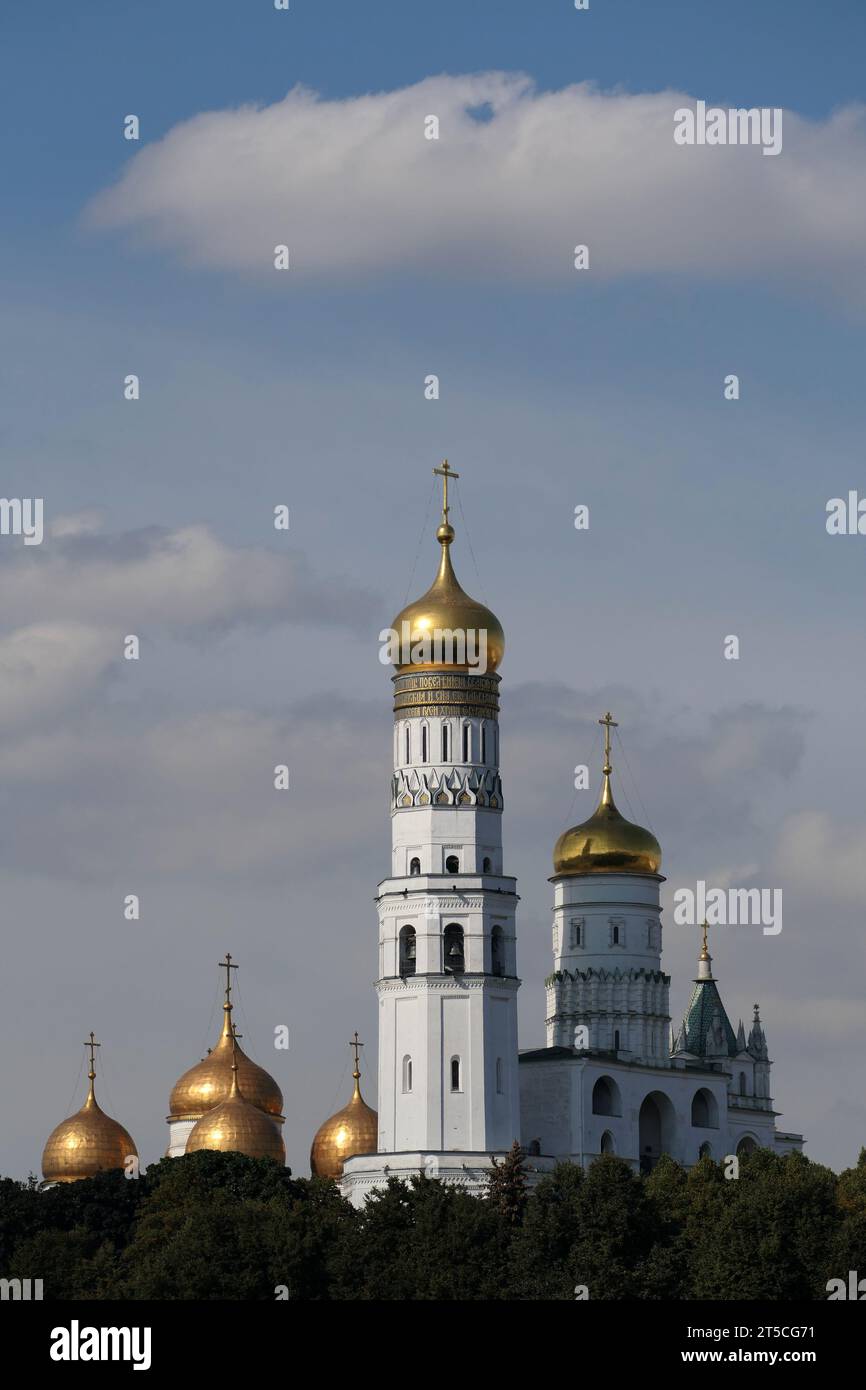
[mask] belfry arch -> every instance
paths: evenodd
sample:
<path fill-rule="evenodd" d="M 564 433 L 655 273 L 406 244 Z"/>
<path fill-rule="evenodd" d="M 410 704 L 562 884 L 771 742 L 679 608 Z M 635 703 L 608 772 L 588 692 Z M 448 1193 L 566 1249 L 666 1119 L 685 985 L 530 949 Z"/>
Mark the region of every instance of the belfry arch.
<path fill-rule="evenodd" d="M 674 1156 L 676 1121 L 674 1106 L 667 1095 L 658 1090 L 649 1093 L 642 1102 L 639 1114 L 639 1163 L 641 1173 L 649 1173 L 664 1153 Z"/>

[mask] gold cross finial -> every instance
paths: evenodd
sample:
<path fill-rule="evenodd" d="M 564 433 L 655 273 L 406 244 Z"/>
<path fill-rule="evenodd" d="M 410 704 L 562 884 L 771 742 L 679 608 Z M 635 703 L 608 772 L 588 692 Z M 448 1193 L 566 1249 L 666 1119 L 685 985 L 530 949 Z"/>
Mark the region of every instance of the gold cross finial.
<path fill-rule="evenodd" d="M 85 1041 L 83 1045 L 90 1050 L 90 1069 L 88 1075 L 91 1081 L 95 1079 L 95 1048 L 102 1045 L 95 1040 L 95 1036 L 92 1030 L 87 1041 Z"/>
<path fill-rule="evenodd" d="M 354 1051 L 354 1067 L 353 1076 L 357 1081 L 360 1077 L 359 1062 L 359 1049 L 365 1045 L 359 1041 L 359 1036 L 356 1029 L 353 1039 L 348 1044 Z"/>
<path fill-rule="evenodd" d="M 709 928 L 707 920 L 705 919 L 702 925 L 703 940 L 701 953 L 699 959 L 702 960 L 710 960 L 708 949 L 708 932 Z"/>
<path fill-rule="evenodd" d="M 225 989 L 226 1003 L 230 1005 L 231 989 L 231 978 L 230 971 L 233 969 L 237 970 L 238 966 L 232 962 L 231 954 L 228 951 L 224 960 L 219 963 L 220 967 L 226 969 L 226 984 Z"/>
<path fill-rule="evenodd" d="M 609 710 L 598 722 L 605 727 L 605 763 L 603 771 L 606 776 L 609 776 L 612 770 L 610 763 L 610 729 L 618 727 L 618 723 L 613 718 Z"/>
<path fill-rule="evenodd" d="M 442 525 L 448 525 L 449 504 L 448 503 L 448 487 L 449 479 L 457 479 L 460 475 L 453 471 L 450 467 L 447 459 L 444 459 L 442 466 L 433 470 L 434 474 L 443 478 L 443 510 Z"/>

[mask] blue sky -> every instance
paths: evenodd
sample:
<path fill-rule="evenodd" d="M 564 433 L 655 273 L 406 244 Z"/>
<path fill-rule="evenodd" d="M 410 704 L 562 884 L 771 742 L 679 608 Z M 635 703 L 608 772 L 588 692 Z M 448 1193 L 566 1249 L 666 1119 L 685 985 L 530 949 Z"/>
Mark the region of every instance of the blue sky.
<path fill-rule="evenodd" d="M 299 0 L 283 15 L 264 2 L 156 4 L 4 5 L 0 115 L 4 127 L 0 384 L 5 495 L 45 496 L 48 519 L 84 517 L 38 556 L 3 550 L 6 608 L 0 642 L 0 852 L 11 916 L 26 926 L 9 948 L 21 987 L 1 1030 L 34 1035 L 28 1107 L 0 1167 L 26 1173 L 66 1102 L 78 1040 L 93 1026 L 112 1037 L 116 1076 L 129 1078 L 122 1115 L 147 1158 L 158 1155 L 167 1089 L 196 1055 L 224 949 L 241 958 L 250 1036 L 289 1013 L 296 1043 L 280 1079 L 292 1109 L 289 1161 L 304 1172 L 308 1142 L 339 1088 L 345 1036 L 325 1034 L 311 999 L 325 987 L 346 1036 L 375 1027 L 373 888 L 388 866 L 388 680 L 373 656 L 376 634 L 406 598 L 436 461 L 447 454 L 456 467 L 475 559 L 459 533 L 454 559 L 463 583 L 499 613 L 507 630 L 503 740 L 506 856 L 521 879 L 522 1044 L 539 1044 L 547 958 L 549 853 L 573 802 L 570 769 L 591 750 L 596 712 L 613 705 L 674 886 L 700 874 L 785 886 L 786 928 L 778 941 L 721 941 L 716 952 L 723 996 L 734 1016 L 761 998 L 785 1125 L 809 1132 L 814 1157 L 853 1162 L 866 1125 L 866 1105 L 844 1089 L 848 1055 L 866 1041 L 857 1013 L 865 965 L 856 870 L 866 837 L 862 800 L 862 539 L 826 537 L 825 500 L 866 484 L 862 461 L 863 268 L 850 227 L 864 221 L 860 117 L 831 127 L 833 113 L 863 101 L 866 12 L 858 3 L 593 3 L 586 14 L 562 3 L 332 4 Z M 179 232 L 186 210 L 202 246 L 235 197 L 204 218 L 182 190 L 152 238 L 141 156 L 154 151 L 159 196 L 174 187 L 168 163 L 178 126 L 203 112 L 277 106 L 297 83 L 317 91 L 340 137 L 358 117 L 347 99 L 498 71 L 529 74 L 540 97 L 586 81 L 617 98 L 582 108 L 600 140 L 610 115 L 631 122 L 635 99 L 672 90 L 715 103 L 784 106 L 790 131 L 780 158 L 717 166 L 729 183 L 645 184 L 638 159 L 606 221 L 602 178 L 594 253 L 618 242 L 615 268 L 587 278 L 536 275 L 530 252 L 546 209 L 507 239 L 526 207 L 517 177 L 504 211 L 479 231 L 457 197 L 452 267 L 404 257 L 399 175 L 380 257 L 360 203 L 312 205 L 302 253 L 336 230 L 347 251 L 282 285 L 241 265 L 196 263 Z M 254 779 L 289 748 L 298 796 L 276 814 Z M 675 1015 L 687 1005 L 694 950 L 671 930 L 665 945 Z M 118 936 L 116 901 L 143 883 L 148 924 L 128 940 Z M 564 249 L 584 203 L 569 200 L 569 144 L 557 150 Z M 135 672 L 117 659 L 116 635 L 142 627 L 146 657 Z M 284 148 L 291 169 L 328 152 L 314 122 L 307 144 Z M 125 172 L 110 225 L 96 225 L 89 211 Z M 291 554 L 268 525 L 279 501 L 292 505 Z M 191 188 L 201 161 L 220 158 L 204 132 L 182 173 Z M 142 375 L 142 401 L 124 404 L 118 384 L 129 370 Z M 592 529 L 578 539 L 570 519 L 577 502 L 591 505 Z M 253 183 L 252 217 L 268 218 L 272 188 Z M 735 370 L 743 383 L 736 406 L 722 401 L 721 378 Z M 434 559 L 426 538 L 412 586 L 426 588 Z M 743 660 L 722 662 L 721 637 L 742 633 Z M 140 146 L 120 138 L 126 113 L 142 118 Z M 509 108 L 529 131 L 540 110 L 531 99 Z M 441 401 L 422 399 L 426 373 L 441 374 Z M 731 205 L 730 229 L 704 253 Z M 459 270 L 463 242 L 480 273 Z M 433 99 L 461 104 L 446 83 Z"/>

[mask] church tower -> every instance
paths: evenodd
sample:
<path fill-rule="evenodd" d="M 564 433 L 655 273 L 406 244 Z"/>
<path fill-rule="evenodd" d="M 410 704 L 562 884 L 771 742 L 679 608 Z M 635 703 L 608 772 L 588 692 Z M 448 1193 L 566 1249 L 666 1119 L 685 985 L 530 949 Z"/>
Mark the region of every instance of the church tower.
<path fill-rule="evenodd" d="M 450 550 L 456 534 L 449 520 L 448 483 L 457 476 L 446 463 L 434 471 L 444 480 L 442 517 L 436 535 L 440 548 L 438 572 L 428 592 L 399 612 L 389 635 L 395 668 L 390 874 L 378 888 L 379 946 L 377 990 L 379 1005 L 378 1164 L 356 1157 L 345 1162 L 343 1188 L 348 1195 L 383 1182 L 383 1171 L 406 1176 L 419 1171 L 480 1188 L 492 1154 L 506 1152 L 519 1135 L 517 1049 L 516 881 L 504 872 L 502 844 L 503 791 L 499 769 L 499 666 L 504 650 L 504 633 L 494 613 L 465 593 L 454 574 Z"/>
<path fill-rule="evenodd" d="M 547 983 L 547 1045 L 615 1053 L 622 1060 L 668 1066 L 670 1025 L 668 976 L 661 969 L 662 937 L 660 891 L 661 848 L 651 832 L 624 819 L 615 805 L 611 787 L 611 729 L 618 727 L 609 712 L 599 722 L 606 732 L 602 790 L 598 805 L 589 820 L 562 833 L 554 849 L 554 914 L 553 937 L 554 971 Z"/>

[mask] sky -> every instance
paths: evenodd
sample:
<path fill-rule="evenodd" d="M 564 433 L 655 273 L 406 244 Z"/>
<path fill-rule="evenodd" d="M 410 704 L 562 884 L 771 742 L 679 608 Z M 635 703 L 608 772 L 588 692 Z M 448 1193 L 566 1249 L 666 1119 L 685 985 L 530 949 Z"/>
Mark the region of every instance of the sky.
<path fill-rule="evenodd" d="M 245 1048 L 275 1075 L 285 1094 L 288 1163 L 304 1174 L 315 1128 L 348 1097 L 351 1033 L 364 1038 L 364 1090 L 375 1101 L 376 883 L 388 873 L 391 692 L 377 633 L 435 571 L 432 467 L 446 456 L 460 473 L 454 563 L 464 587 L 493 607 L 507 632 L 502 693 L 505 869 L 518 876 L 521 1047 L 542 1045 L 550 940 L 552 847 L 562 829 L 590 813 L 593 793 L 573 791 L 575 764 L 600 772 L 599 714 L 614 710 L 625 754 L 614 781 L 623 810 L 646 811 L 664 852 L 665 954 L 675 1024 L 687 1006 L 699 942 L 672 922 L 672 892 L 697 881 L 783 890 L 783 932 L 719 928 L 712 943 L 716 975 L 734 1025 L 760 1001 L 781 1127 L 805 1133 L 807 1154 L 838 1169 L 854 1162 L 866 1136 L 863 898 L 863 536 L 828 536 L 826 502 L 866 486 L 862 458 L 866 159 L 863 64 L 866 12 L 859 3 L 614 3 L 388 3 L 150 2 L 43 7 L 7 0 L 0 21 L 3 214 L 0 224 L 0 434 L 4 497 L 44 497 L 44 543 L 0 535 L 0 858 L 5 900 L 1 1172 L 36 1172 L 47 1133 L 83 1099 L 81 1043 L 93 1027 L 101 1041 L 99 1092 L 149 1163 L 165 1151 L 170 1086 L 217 1038 L 221 956 L 239 960 L 239 1020 Z M 783 151 L 675 146 L 674 110 L 696 103 L 783 108 Z M 273 791 L 274 764 L 290 766 L 290 791 Z M 574 245 L 590 245 L 590 269 L 574 271 Z M 141 920 L 124 920 L 123 899 L 140 895 Z M 140 636 L 140 661 L 122 659 L 128 633 Z M 290 507 L 290 531 L 274 531 L 273 508 Z M 279 243 L 290 245 L 290 271 L 272 267 Z M 440 117 L 439 141 L 422 139 L 429 113 Z M 122 138 L 127 115 L 139 116 L 140 140 Z M 274 1051 L 274 1028 L 286 1024 L 292 1046 Z M 740 660 L 723 657 L 727 635 L 740 636 Z M 587 532 L 572 525 L 579 504 L 591 508 Z M 439 376 L 439 400 L 424 399 L 428 375 Z M 132 372 L 141 399 L 123 399 Z M 741 398 L 723 398 L 732 372 Z"/>

